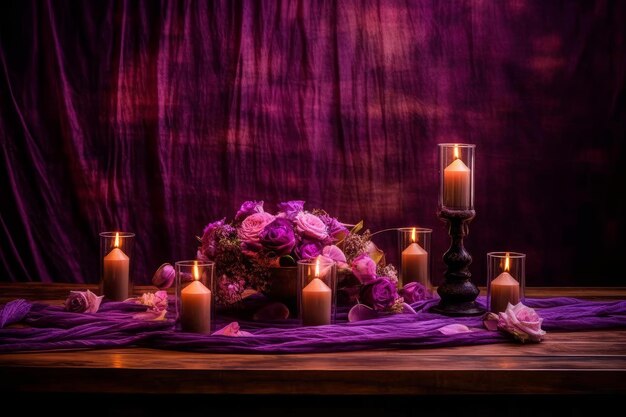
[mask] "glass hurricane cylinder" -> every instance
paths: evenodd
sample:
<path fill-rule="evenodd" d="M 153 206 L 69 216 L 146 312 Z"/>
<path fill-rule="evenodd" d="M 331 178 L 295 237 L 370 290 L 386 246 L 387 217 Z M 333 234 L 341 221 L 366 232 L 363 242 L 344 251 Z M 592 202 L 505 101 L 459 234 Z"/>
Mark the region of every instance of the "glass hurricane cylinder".
<path fill-rule="evenodd" d="M 401 287 L 411 282 L 416 282 L 420 283 L 430 290 L 432 290 L 431 277 L 431 239 L 432 229 L 416 227 L 404 227 L 398 229 L 399 278 L 399 283 Z"/>
<path fill-rule="evenodd" d="M 212 326 L 215 308 L 214 297 L 215 290 L 214 275 L 214 262 L 210 261 L 188 260 L 175 262 L 176 274 L 176 315 L 177 329 L 185 332 L 202 333 L 210 333 L 212 330 Z"/>
<path fill-rule="evenodd" d="M 134 240 L 135 234 L 128 232 L 113 232 L 103 232 L 99 234 L 100 238 L 100 294 L 109 300 L 116 301 L 123 301 L 132 296 L 133 288 L 134 244 Z"/>
<path fill-rule="evenodd" d="M 336 308 L 336 266 L 335 262 L 326 258 L 317 256 L 317 258 L 298 261 L 298 286 L 297 290 L 299 307 L 298 316 L 303 326 L 314 326 L 331 324 L 335 322 Z"/>
<path fill-rule="evenodd" d="M 474 164 L 475 144 L 463 144 L 445 143 L 439 145 L 439 176 L 440 174 L 439 205 L 439 209 L 460 210 L 474 210 Z"/>
<path fill-rule="evenodd" d="M 525 265 L 526 255 L 518 252 L 489 252 L 487 255 L 487 306 L 489 311 L 496 313 L 505 311 L 509 303 L 513 305 L 524 301 L 525 283 Z"/>

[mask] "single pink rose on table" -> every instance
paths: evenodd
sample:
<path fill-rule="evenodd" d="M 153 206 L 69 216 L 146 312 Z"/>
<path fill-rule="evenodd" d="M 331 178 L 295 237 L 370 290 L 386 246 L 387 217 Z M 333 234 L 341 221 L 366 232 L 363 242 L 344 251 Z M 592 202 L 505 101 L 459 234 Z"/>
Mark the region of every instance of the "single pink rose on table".
<path fill-rule="evenodd" d="M 351 264 L 352 272 L 356 277 L 362 284 L 367 284 L 373 281 L 377 278 L 376 271 L 376 263 L 366 254 L 362 254 L 354 258 Z"/>
<path fill-rule="evenodd" d="M 547 333 L 540 328 L 543 320 L 533 309 L 526 306 L 520 302 L 514 306 L 509 303 L 505 311 L 499 313 L 497 327 L 501 330 L 508 332 L 518 340 L 523 343 L 528 341 L 533 342 L 540 342 L 543 338 L 543 336 Z"/>
<path fill-rule="evenodd" d="M 298 231 L 304 236 L 317 240 L 323 240 L 328 238 L 328 233 L 326 225 L 320 218 L 310 213 L 304 212 L 299 212 L 295 218 L 295 224 Z"/>
<path fill-rule="evenodd" d="M 245 218 L 237 230 L 237 234 L 242 243 L 243 247 L 248 251 L 260 250 L 262 247 L 260 243 L 260 234 L 268 224 L 274 221 L 275 217 L 269 213 L 265 212 L 252 214 Z"/>
<path fill-rule="evenodd" d="M 96 313 L 98 310 L 104 296 L 98 296 L 90 291 L 86 291 L 70 291 L 70 294 L 65 302 L 65 310 L 70 312 L 79 313 Z"/>

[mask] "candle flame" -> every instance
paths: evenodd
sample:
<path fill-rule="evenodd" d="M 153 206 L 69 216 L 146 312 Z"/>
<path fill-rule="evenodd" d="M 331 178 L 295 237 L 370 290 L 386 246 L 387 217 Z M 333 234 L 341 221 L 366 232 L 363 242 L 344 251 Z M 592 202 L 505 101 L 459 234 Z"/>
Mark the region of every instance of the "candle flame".
<path fill-rule="evenodd" d="M 411 236 L 411 240 L 412 242 L 416 242 L 416 229 L 414 226 L 412 229 Z"/>
<path fill-rule="evenodd" d="M 118 248 L 120 245 L 119 233 L 117 232 L 116 231 L 114 243 L 114 247 Z"/>
<path fill-rule="evenodd" d="M 320 262 L 319 257 L 316 261 L 315 270 L 315 278 L 319 278 L 320 270 Z"/>
<path fill-rule="evenodd" d="M 504 267 L 504 271 L 509 271 L 510 269 L 510 259 L 509 254 L 507 251 L 505 258 Z"/>
<path fill-rule="evenodd" d="M 198 281 L 200 278 L 199 270 L 197 261 L 194 261 L 193 271 L 193 275 L 195 280 Z"/>
<path fill-rule="evenodd" d="M 455 159 L 459 159 L 459 152 L 458 145 L 454 145 L 454 157 Z"/>

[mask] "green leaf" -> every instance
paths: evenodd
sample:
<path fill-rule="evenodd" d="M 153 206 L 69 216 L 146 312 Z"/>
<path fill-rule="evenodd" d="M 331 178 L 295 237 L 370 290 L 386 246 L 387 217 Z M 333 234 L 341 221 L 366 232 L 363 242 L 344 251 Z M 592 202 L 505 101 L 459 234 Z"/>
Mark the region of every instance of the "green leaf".
<path fill-rule="evenodd" d="M 356 234 L 357 233 L 363 228 L 364 224 L 363 220 L 362 220 L 354 226 L 350 232 L 352 235 L 352 233 Z"/>
<path fill-rule="evenodd" d="M 294 258 L 290 255 L 284 255 L 279 258 L 279 264 L 281 267 L 296 266 L 296 262 Z"/>

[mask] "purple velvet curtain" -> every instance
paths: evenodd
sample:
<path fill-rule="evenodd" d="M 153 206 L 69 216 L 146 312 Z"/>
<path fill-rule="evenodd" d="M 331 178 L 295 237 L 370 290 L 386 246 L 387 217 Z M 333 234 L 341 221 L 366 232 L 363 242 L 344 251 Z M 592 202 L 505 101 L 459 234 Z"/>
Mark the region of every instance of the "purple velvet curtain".
<path fill-rule="evenodd" d="M 474 258 L 475 282 L 484 285 L 485 253 L 491 250 L 516 250 L 528 253 L 527 285 L 622 284 L 619 262 L 625 232 L 624 169 L 619 167 L 625 151 L 626 2 L 618 1 L 381 1 L 315 1 L 165 1 L 1 2 L 0 7 L 0 211 L 0 280 L 97 282 L 98 232 L 117 228 L 136 232 L 137 276 L 145 282 L 160 263 L 194 256 L 197 236 L 208 221 L 232 215 L 243 199 L 264 199 L 270 206 L 283 199 L 305 199 L 309 208 L 320 207 L 350 223 L 363 219 L 372 230 L 416 224 L 433 227 L 434 277 L 439 277 L 443 268 L 439 260 L 448 245 L 446 232 L 436 216 L 437 192 L 436 143 L 457 141 L 477 144 L 476 201 L 477 216 L 466 244 Z M 381 245 L 393 248 L 393 237 L 381 237 Z"/>

